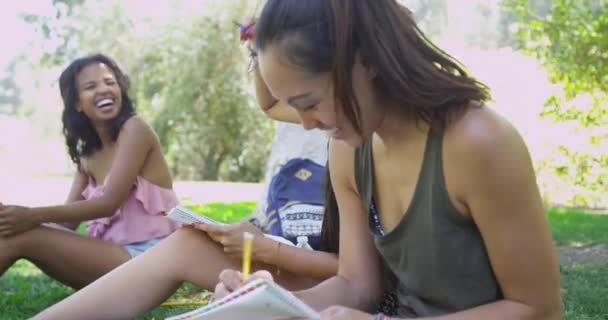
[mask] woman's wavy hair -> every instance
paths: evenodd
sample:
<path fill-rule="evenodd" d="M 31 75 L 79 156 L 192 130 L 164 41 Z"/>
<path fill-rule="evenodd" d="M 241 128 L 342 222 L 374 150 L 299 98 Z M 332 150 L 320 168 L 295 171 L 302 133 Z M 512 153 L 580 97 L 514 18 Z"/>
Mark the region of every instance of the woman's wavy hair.
<path fill-rule="evenodd" d="M 107 123 L 109 134 L 112 142 L 115 142 L 124 123 L 136 113 L 134 104 L 128 94 L 129 86 L 129 82 L 128 78 L 118 66 L 114 60 L 102 54 L 93 54 L 74 60 L 61 74 L 59 80 L 60 91 L 64 106 L 62 115 L 63 133 L 71 160 L 80 168 L 82 158 L 90 155 L 102 148 L 102 142 L 89 118 L 84 113 L 77 110 L 79 99 L 79 95 L 77 83 L 77 77 L 84 68 L 95 63 L 102 63 L 109 67 L 113 72 L 121 91 L 122 101 L 122 108 L 118 115 Z"/>
<path fill-rule="evenodd" d="M 487 102 L 491 97 L 486 86 L 469 75 L 458 61 L 434 45 L 417 26 L 409 10 L 394 0 L 268 0 L 256 25 L 256 47 L 262 52 L 270 45 L 278 43 L 290 62 L 312 73 L 330 72 L 333 80 L 335 100 L 357 131 L 361 134 L 361 121 L 360 110 L 352 85 L 352 69 L 358 52 L 365 63 L 375 69 L 376 73 L 373 83 L 375 90 L 395 105 L 427 123 L 433 128 L 444 128 L 452 117 L 464 110 L 472 101 Z"/>

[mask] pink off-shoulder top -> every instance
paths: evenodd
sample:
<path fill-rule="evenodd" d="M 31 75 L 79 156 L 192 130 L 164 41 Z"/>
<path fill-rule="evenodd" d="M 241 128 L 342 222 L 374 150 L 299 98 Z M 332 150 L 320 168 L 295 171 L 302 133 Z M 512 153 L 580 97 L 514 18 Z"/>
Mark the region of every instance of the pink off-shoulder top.
<path fill-rule="evenodd" d="M 160 187 L 138 176 L 126 201 L 112 216 L 94 219 L 87 223 L 87 231 L 91 237 L 112 242 L 120 245 L 124 245 L 148 240 L 168 235 L 177 228 L 178 224 L 165 217 L 164 214 L 178 204 L 177 196 L 173 190 Z M 104 194 L 104 185 L 97 186 L 93 178 L 89 177 L 89 183 L 82 193 L 83 197 L 88 200 L 98 198 Z"/>

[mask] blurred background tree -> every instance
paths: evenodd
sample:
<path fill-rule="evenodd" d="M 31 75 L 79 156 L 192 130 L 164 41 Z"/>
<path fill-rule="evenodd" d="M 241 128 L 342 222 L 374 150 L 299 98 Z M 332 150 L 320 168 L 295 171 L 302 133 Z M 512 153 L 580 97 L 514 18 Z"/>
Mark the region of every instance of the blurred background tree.
<path fill-rule="evenodd" d="M 238 39 L 238 30 L 233 23 L 252 17 L 265 0 L 158 0 L 153 3 L 142 0 L 29 0 L 15 4 L 7 2 L 17 12 L 22 12 L 19 22 L 36 33 L 23 48 L 16 40 L 0 56 L 0 126 L 12 125 L 11 135 L 0 136 L 0 173 L 13 172 L 18 165 L 25 172 L 49 172 L 48 168 L 36 168 L 38 156 L 52 157 L 56 175 L 71 170 L 59 137 L 61 104 L 57 86 L 58 73 L 73 58 L 87 53 L 102 52 L 112 56 L 131 77 L 132 91 L 140 114 L 152 123 L 162 142 L 174 175 L 179 180 L 213 180 L 258 182 L 262 179 L 273 131 L 273 122 L 256 109 L 251 80 L 246 73 L 246 53 Z M 409 7 L 423 30 L 446 51 L 463 61 L 473 74 L 491 86 L 495 100 L 490 106 L 514 122 L 530 147 L 544 199 L 551 205 L 608 207 L 608 131 L 606 109 L 607 63 L 607 0 L 458 0 L 399 0 Z M 27 149 L 34 151 L 21 159 L 22 149 L 14 137 L 25 133 L 38 144 Z M 19 158 L 16 166 L 6 165 L 9 158 Z"/>
<path fill-rule="evenodd" d="M 406 6 L 410 11 L 419 25 L 429 37 L 439 37 L 444 31 L 448 24 L 448 0 L 397 0 Z"/>
<path fill-rule="evenodd" d="M 546 101 L 542 115 L 555 121 L 571 124 L 572 135 L 579 137 L 571 143 L 565 143 L 557 147 L 555 158 L 543 162 L 545 169 L 553 171 L 558 179 L 554 182 L 560 186 L 574 185 L 576 192 L 567 204 L 587 207 L 606 206 L 608 202 L 608 32 L 608 0 L 538 0 L 534 1 L 516 0 L 504 0 L 503 7 L 511 21 L 508 25 L 516 45 L 522 50 L 538 59 L 546 68 L 552 81 L 560 84 L 563 90 L 552 96 Z"/>
<path fill-rule="evenodd" d="M 0 113 L 11 115 L 16 115 L 18 108 L 21 103 L 21 94 L 19 86 L 15 82 L 15 71 L 16 65 L 18 60 L 16 59 L 10 63 L 4 71 L 4 73 L 0 73 Z"/>
<path fill-rule="evenodd" d="M 200 12 L 193 13 L 176 2 L 170 4 L 163 19 L 139 18 L 129 13 L 128 2 L 114 1 L 54 0 L 55 16 L 24 14 L 24 19 L 35 27 L 43 37 L 46 48 L 39 57 L 39 68 L 61 68 L 77 56 L 98 51 L 113 57 L 130 76 L 132 87 L 131 93 L 135 99 L 139 113 L 152 123 L 163 145 L 171 168 L 177 179 L 188 180 L 217 180 L 257 182 L 262 178 L 273 130 L 272 123 L 257 109 L 246 69 L 246 55 L 239 40 L 239 31 L 232 21 L 240 21 L 253 14 L 252 3 L 244 0 L 226 2 L 200 1 Z"/>

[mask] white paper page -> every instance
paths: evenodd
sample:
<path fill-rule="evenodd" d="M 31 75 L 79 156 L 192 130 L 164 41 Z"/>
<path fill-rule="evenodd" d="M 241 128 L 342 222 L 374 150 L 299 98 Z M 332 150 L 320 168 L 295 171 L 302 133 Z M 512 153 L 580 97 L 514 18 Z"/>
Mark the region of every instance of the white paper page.
<path fill-rule="evenodd" d="M 186 208 L 181 206 L 178 206 L 169 211 L 169 213 L 165 216 L 173 220 L 187 225 L 195 223 L 203 223 L 208 224 L 223 225 L 223 223 L 217 221 L 201 215 Z"/>
<path fill-rule="evenodd" d="M 275 320 L 296 317 L 305 317 L 314 319 L 318 319 L 318 313 L 302 302 L 290 293 L 283 289 L 263 280 L 257 280 L 247 285 L 226 297 L 211 304 L 188 313 L 169 318 L 166 320 L 239 320 L 244 319 L 267 320 Z"/>

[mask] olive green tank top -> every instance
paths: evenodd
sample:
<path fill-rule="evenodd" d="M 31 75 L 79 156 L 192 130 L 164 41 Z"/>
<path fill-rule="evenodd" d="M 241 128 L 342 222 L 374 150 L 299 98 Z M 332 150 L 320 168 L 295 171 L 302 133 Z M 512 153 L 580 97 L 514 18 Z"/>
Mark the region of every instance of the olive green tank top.
<path fill-rule="evenodd" d="M 482 239 L 478 229 L 472 220 L 459 214 L 449 199 L 443 174 L 442 153 L 442 134 L 430 130 L 427 139 L 422 166 L 411 203 L 404 216 L 394 229 L 384 234 L 378 220 L 373 195 L 373 166 L 371 142 L 364 144 L 356 150 L 355 161 L 355 175 L 358 189 L 369 215 L 370 231 L 374 234 L 375 244 L 394 280 L 394 290 L 399 304 L 397 316 L 435 316 L 467 309 L 501 299 L 502 294 L 496 280 Z"/>

